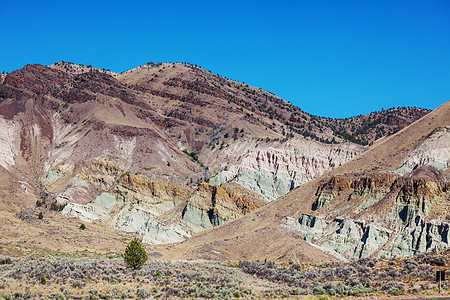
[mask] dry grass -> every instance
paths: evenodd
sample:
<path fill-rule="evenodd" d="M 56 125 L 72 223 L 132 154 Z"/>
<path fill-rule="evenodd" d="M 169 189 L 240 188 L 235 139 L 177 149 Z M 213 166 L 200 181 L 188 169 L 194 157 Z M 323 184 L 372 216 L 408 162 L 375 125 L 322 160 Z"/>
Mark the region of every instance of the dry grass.
<path fill-rule="evenodd" d="M 439 254 L 435 253 L 415 257 L 383 260 L 366 259 L 347 263 L 337 262 L 321 263 L 245 261 L 237 262 L 174 261 L 152 260 L 148 262 L 139 270 L 128 269 L 121 258 L 81 258 L 74 255 L 61 256 L 49 255 L 43 257 L 30 256 L 19 258 L 0 256 L 0 294 L 5 299 L 129 299 L 158 298 L 162 299 L 197 298 L 229 299 L 233 298 L 256 299 L 276 298 L 317 299 L 356 297 L 371 298 L 421 297 L 437 295 L 437 287 L 434 278 L 435 270 L 445 268 L 450 257 L 450 250 Z M 443 290 L 441 295 L 450 295 L 448 281 L 442 284 Z"/>
<path fill-rule="evenodd" d="M 76 219 L 64 217 L 60 213 L 51 211 L 44 211 L 44 217 L 41 221 L 38 217 L 39 209 L 36 209 L 14 214 L 10 212 L 0 211 L 0 225 L 2 229 L 2 234 L 0 237 L 0 254 L 18 254 L 25 255 L 41 253 L 76 253 L 80 252 L 95 255 L 103 255 L 107 254 L 116 255 L 123 252 L 128 242 L 134 235 L 113 229 L 109 227 L 90 223 L 85 223 L 86 229 L 81 231 L 80 226 L 83 222 Z"/>

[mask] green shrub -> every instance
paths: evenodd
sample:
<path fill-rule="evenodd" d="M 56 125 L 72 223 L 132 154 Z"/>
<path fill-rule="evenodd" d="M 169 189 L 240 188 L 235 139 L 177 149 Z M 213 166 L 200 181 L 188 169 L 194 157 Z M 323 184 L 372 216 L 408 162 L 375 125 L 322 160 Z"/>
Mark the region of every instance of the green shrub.
<path fill-rule="evenodd" d="M 136 238 L 134 238 L 128 245 L 125 251 L 124 256 L 124 260 L 128 267 L 135 269 L 140 269 L 140 268 L 148 259 L 147 253 L 145 251 L 140 241 Z"/>
<path fill-rule="evenodd" d="M 61 211 L 65 208 L 66 204 L 59 204 L 55 201 L 51 203 L 51 205 L 50 210 L 57 211 Z"/>
<path fill-rule="evenodd" d="M 86 228 L 87 227 L 83 224 L 81 224 L 79 228 L 82 230 L 85 230 Z"/>
<path fill-rule="evenodd" d="M 43 212 L 40 212 L 38 215 L 38 219 L 43 219 Z"/>
<path fill-rule="evenodd" d="M 10 294 L 5 292 L 6 293 L 4 293 L 1 295 L 3 299 L 8 300 L 12 300 L 13 298 Z"/>
<path fill-rule="evenodd" d="M 320 285 L 315 287 L 314 286 L 313 293 L 316 294 L 325 294 L 326 292 L 324 288 Z"/>
<path fill-rule="evenodd" d="M 394 288 L 390 290 L 389 293 L 389 294 L 394 296 L 398 296 L 402 293 L 401 292 L 399 289 L 395 288 Z"/>

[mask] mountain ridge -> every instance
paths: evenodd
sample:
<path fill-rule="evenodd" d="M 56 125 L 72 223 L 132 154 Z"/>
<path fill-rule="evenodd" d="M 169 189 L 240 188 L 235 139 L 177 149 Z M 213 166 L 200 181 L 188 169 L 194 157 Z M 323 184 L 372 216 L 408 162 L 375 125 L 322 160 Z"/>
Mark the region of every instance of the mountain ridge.
<path fill-rule="evenodd" d="M 213 229 L 200 233 L 167 251 L 161 251 L 171 258 L 208 258 L 211 252 L 227 249 L 226 254 L 215 259 L 261 259 L 265 257 L 276 260 L 299 259 L 299 254 L 292 250 L 300 246 L 302 241 L 340 259 L 353 258 L 355 252 L 359 253 L 356 259 L 373 255 L 388 255 L 392 243 L 398 247 L 393 250 L 395 255 L 409 255 L 424 252 L 430 249 L 440 249 L 448 247 L 445 236 L 433 235 L 430 230 L 441 231 L 448 227 L 445 213 L 449 210 L 440 204 L 450 200 L 448 191 L 449 181 L 447 168 L 450 160 L 448 152 L 446 164 L 443 174 L 447 176 L 442 183 L 436 182 L 434 178 L 422 179 L 412 170 L 404 175 L 396 174 L 392 171 L 401 167 L 402 159 L 419 144 L 423 144 L 436 133 L 436 128 L 449 127 L 450 100 L 428 115 L 371 148 L 361 155 L 319 178 L 302 185 L 284 196 L 252 213 Z M 362 179 L 363 188 L 374 189 L 376 195 L 383 187 L 382 182 L 386 182 L 387 176 L 391 176 L 386 186 L 394 186 L 379 198 L 364 198 L 373 202 L 367 207 L 358 212 L 343 214 L 342 209 L 349 209 L 347 203 L 362 196 L 356 186 L 351 189 L 351 183 L 347 180 Z M 358 235 L 358 225 L 354 219 L 359 219 L 364 210 L 368 218 L 364 227 L 368 229 Z M 393 224 L 394 235 L 382 237 L 383 226 L 389 227 L 389 221 Z M 413 238 L 419 233 L 418 240 L 409 240 L 405 237 L 410 232 L 416 232 Z M 435 214 L 432 218 L 438 217 L 436 221 L 425 221 L 430 211 Z M 396 196 L 393 201 L 407 201 L 395 207 L 389 195 Z M 416 200 L 421 205 L 428 206 L 423 212 L 415 206 Z M 270 245 L 279 241 L 279 249 L 273 250 Z M 404 226 L 405 236 L 394 224 Z M 415 243 L 421 247 L 416 250 L 407 247 Z M 328 184 L 332 188 L 325 193 L 321 193 Z M 377 213 L 370 213 L 371 207 L 375 209 L 380 208 Z M 256 243 L 237 242 L 242 239 Z M 383 221 L 371 221 L 371 216 Z M 426 228 L 428 235 L 418 229 Z M 416 168 L 430 168 L 423 164 Z M 349 230 L 348 234 L 343 232 L 340 236 L 341 230 Z M 448 144 L 449 140 L 446 136 L 444 141 Z M 448 147 L 444 146 L 443 151 L 448 151 Z M 377 176 L 379 176 L 379 183 L 375 182 Z M 386 159 L 394 155 L 395 159 Z M 441 208 L 433 207 L 437 203 Z M 311 250 L 304 250 L 307 254 Z"/>
<path fill-rule="evenodd" d="M 148 64 L 120 74 L 94 68 L 65 63 L 50 66 L 30 65 L 6 75 L 0 87 L 0 165 L 15 184 L 13 189 L 26 194 L 23 203 L 12 209 L 37 211 L 60 207 L 64 215 L 142 236 L 148 244 L 179 242 L 201 231 L 235 219 L 254 210 L 355 157 L 367 149 L 334 135 L 335 143 L 329 144 L 333 132 L 320 125 L 332 121 L 315 118 L 268 92 L 226 79 L 189 64 Z M 313 124 L 310 132 L 329 139 L 325 143 L 311 135 L 297 132 L 290 119 L 294 112 L 302 119 Z M 409 117 L 398 116 L 403 121 L 394 126 L 402 126 L 424 114 L 425 110 L 405 109 Z M 313 258 L 314 246 L 305 246 L 311 249 L 309 259 Z M 0 205 L 6 209 L 8 201 L 2 200 Z M 323 253 L 324 260 L 330 256 Z"/>

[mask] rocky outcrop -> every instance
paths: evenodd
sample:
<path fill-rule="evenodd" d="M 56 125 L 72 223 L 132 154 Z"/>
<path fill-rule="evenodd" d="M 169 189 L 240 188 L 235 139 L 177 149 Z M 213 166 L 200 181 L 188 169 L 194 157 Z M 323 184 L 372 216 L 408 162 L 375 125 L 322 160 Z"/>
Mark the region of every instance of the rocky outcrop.
<path fill-rule="evenodd" d="M 366 176 L 354 179 L 339 177 L 333 177 L 320 183 L 319 184 L 315 194 L 316 198 L 312 205 L 311 209 L 314 211 L 323 207 L 335 199 L 342 198 L 346 198 L 352 205 L 357 204 L 354 211 L 362 211 L 376 203 L 385 195 L 386 195 L 391 185 L 394 183 L 396 176 L 388 174 Z"/>
<path fill-rule="evenodd" d="M 449 146 L 449 126 L 436 129 L 424 139 L 406 155 L 400 168 L 393 172 L 388 170 L 363 176 L 335 176 L 322 180 L 317 186 L 314 201 L 311 205 L 311 213 L 302 215 L 298 220 L 297 230 L 303 234 L 305 240 L 329 253 L 349 258 L 408 256 L 433 250 L 441 250 L 449 247 L 450 193 L 450 183 L 443 175 L 447 170 L 450 159 Z"/>
<path fill-rule="evenodd" d="M 328 253 L 349 258 L 408 256 L 433 250 L 440 250 L 449 247 L 449 227 L 448 214 L 450 194 L 450 183 L 443 181 L 438 181 L 428 178 L 400 177 L 388 174 L 358 178 L 346 178 L 334 177 L 318 185 L 317 198 L 312 205 L 312 211 L 316 211 L 320 215 L 303 214 L 298 220 L 297 230 L 303 234 L 305 240 L 317 246 Z M 337 208 L 335 202 L 346 201 L 346 205 L 340 204 Z"/>
<path fill-rule="evenodd" d="M 274 144 L 255 144 L 241 145 L 242 149 L 239 153 L 245 153 L 238 159 L 238 163 L 228 165 L 227 170 L 219 173 L 210 179 L 210 183 L 219 185 L 225 182 L 237 182 L 261 194 L 267 199 L 272 201 L 287 193 L 296 187 L 315 178 L 355 157 L 365 149 L 351 144 L 335 146 L 323 144 L 318 144 L 312 141 L 304 140 L 303 142 L 293 141 L 289 141 L 283 144 L 278 143 Z M 221 156 L 233 156 L 232 150 L 226 150 L 222 152 Z"/>
<path fill-rule="evenodd" d="M 396 171 L 401 174 L 407 174 L 413 170 L 425 165 L 430 166 L 440 171 L 445 170 L 450 167 L 450 126 L 436 128 L 422 143 L 407 155 L 402 164 Z"/>
<path fill-rule="evenodd" d="M 117 177 L 114 185 L 98 186 L 104 191 L 91 202 L 84 204 L 71 203 L 72 197 L 64 198 L 60 196 L 62 200 L 67 199 L 68 203 L 62 212 L 65 215 L 78 218 L 87 222 L 96 222 L 110 225 L 127 232 L 132 232 L 143 236 L 144 242 L 154 244 L 179 242 L 203 230 L 220 225 L 228 221 L 233 220 L 266 204 L 264 200 L 257 194 L 237 184 L 226 184 L 222 187 L 200 182 L 196 190 L 192 190 L 188 187 L 171 182 L 152 179 L 146 176 L 125 172 Z M 94 185 L 99 183 L 100 173 L 96 175 L 86 175 L 72 178 L 64 195 L 74 195 L 73 182 L 82 179 L 74 179 L 81 177 Z M 94 160 L 93 167 L 98 171 L 102 171 L 105 177 L 119 169 L 113 162 L 99 164 L 98 160 Z"/>
<path fill-rule="evenodd" d="M 7 120 L 0 117 L 0 165 L 6 169 L 8 169 L 15 164 L 15 158 L 18 154 L 17 148 L 15 144 L 16 139 L 19 135 L 19 126 L 12 121 Z"/>

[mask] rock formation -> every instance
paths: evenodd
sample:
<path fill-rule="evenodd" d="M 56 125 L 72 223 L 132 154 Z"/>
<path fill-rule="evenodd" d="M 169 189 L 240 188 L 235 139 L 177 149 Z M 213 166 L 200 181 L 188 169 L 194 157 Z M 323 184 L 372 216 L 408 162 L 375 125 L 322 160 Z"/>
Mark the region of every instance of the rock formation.
<path fill-rule="evenodd" d="M 211 231 L 199 234 L 163 253 L 170 257 L 199 257 L 207 258 L 211 256 L 211 252 L 226 249 L 226 254 L 220 259 L 260 259 L 266 257 L 274 259 L 304 259 L 312 254 L 311 247 L 336 259 L 356 259 L 370 257 L 410 256 L 433 250 L 441 250 L 449 247 L 450 205 L 449 156 L 450 100 L 428 115 L 393 135 L 377 142 L 364 153 L 318 178 L 302 185 L 259 210 Z M 259 241 L 257 246 L 250 244 L 242 245 L 238 241 Z M 278 243 L 275 250 L 273 244 Z"/>
<path fill-rule="evenodd" d="M 119 74 L 86 66 L 61 62 L 50 66 L 28 65 L 1 78 L 0 89 L 0 164 L 8 183 L 12 182 L 29 197 L 13 207 L 17 210 L 33 209 L 37 198 L 44 203 L 44 207 L 66 207 L 61 211 L 64 215 L 143 235 L 146 242 L 155 244 L 180 241 L 200 231 L 222 224 L 258 209 L 270 200 L 274 200 L 299 186 L 352 159 L 366 150 L 364 146 L 352 142 L 361 137 L 355 132 L 366 125 L 366 132 L 386 125 L 385 135 L 391 134 L 425 114 L 427 110 L 402 108 L 349 119 L 355 127 L 347 128 L 343 121 L 313 116 L 266 91 L 224 78 L 190 64 L 148 64 Z M 429 159 L 412 154 L 411 160 L 396 172 L 414 168 L 414 162 Z M 2 205 L 11 201 L 0 198 Z"/>

